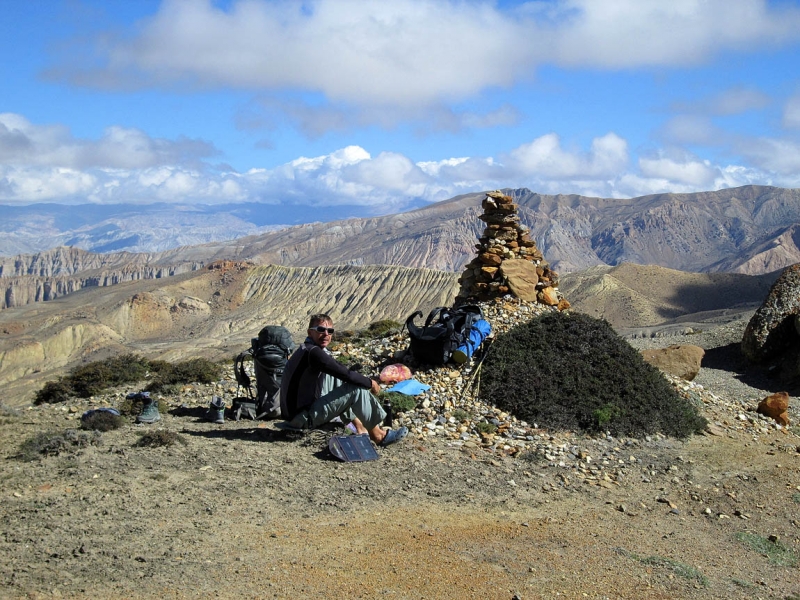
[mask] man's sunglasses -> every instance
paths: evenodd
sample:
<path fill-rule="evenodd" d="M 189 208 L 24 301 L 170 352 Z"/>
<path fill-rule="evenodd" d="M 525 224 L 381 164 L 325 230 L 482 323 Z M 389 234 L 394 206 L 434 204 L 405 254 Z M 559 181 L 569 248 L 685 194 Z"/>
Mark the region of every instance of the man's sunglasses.
<path fill-rule="evenodd" d="M 319 333 L 326 333 L 326 331 L 329 335 L 333 335 L 335 330 L 331 327 L 326 327 L 322 326 L 318 326 L 311 328 L 314 330 L 318 332 Z"/>

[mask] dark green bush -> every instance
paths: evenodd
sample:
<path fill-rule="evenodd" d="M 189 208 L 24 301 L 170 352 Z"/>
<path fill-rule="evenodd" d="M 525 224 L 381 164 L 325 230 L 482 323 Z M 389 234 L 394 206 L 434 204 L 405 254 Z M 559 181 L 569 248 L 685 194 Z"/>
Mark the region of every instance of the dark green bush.
<path fill-rule="evenodd" d="M 388 403 L 392 408 L 393 412 L 406 412 L 414 409 L 417 403 L 414 397 L 409 395 L 396 392 L 383 392 L 378 396 L 382 403 Z"/>
<path fill-rule="evenodd" d="M 144 378 L 149 368 L 149 362 L 143 357 L 132 354 L 128 354 L 93 362 L 77 367 L 71 371 L 69 378 L 74 394 L 80 397 L 89 397 L 97 394 L 110 387 L 137 382 Z"/>
<path fill-rule="evenodd" d="M 160 363 L 152 381 L 145 389 L 150 392 L 163 392 L 170 386 L 188 383 L 211 383 L 218 380 L 222 373 L 222 365 L 202 358 L 196 358 L 174 364 Z"/>
<path fill-rule="evenodd" d="M 582 314 L 551 312 L 543 315 L 497 336 L 483 364 L 480 393 L 482 399 L 527 421 L 546 428 L 590 432 L 610 432 L 616 436 L 637 436 L 658 432 L 681 439 L 704 429 L 706 422 L 689 401 L 681 397 L 657 369 L 645 362 L 639 353 L 615 333 L 608 323 Z"/>
<path fill-rule="evenodd" d="M 71 382 L 68 378 L 60 378 L 57 380 L 46 382 L 42 389 L 36 392 L 34 399 L 34 404 L 51 404 L 65 402 L 74 393 Z"/>
<path fill-rule="evenodd" d="M 141 382 L 149 375 L 153 379 L 145 390 L 165 392 L 177 384 L 192 383 L 211 383 L 220 379 L 222 372 L 222 365 L 202 358 L 192 359 L 174 364 L 162 360 L 150 361 L 132 353 L 98 361 L 75 367 L 69 375 L 44 384 L 43 388 L 35 394 L 34 404 L 65 402 L 70 396 L 89 397 L 103 392 L 108 388 Z"/>

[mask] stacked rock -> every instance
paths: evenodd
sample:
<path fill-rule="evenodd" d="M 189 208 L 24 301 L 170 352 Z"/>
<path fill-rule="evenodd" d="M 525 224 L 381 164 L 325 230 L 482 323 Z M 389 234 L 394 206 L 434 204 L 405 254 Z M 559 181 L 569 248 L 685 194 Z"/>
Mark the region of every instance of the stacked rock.
<path fill-rule="evenodd" d="M 473 299 L 483 301 L 511 294 L 524 301 L 536 302 L 563 310 L 569 307 L 569 302 L 558 293 L 558 277 L 530 237 L 528 228 L 521 224 L 517 213 L 518 205 L 514 203 L 512 198 L 499 191 L 488 192 L 482 203 L 483 213 L 480 217 L 487 225 L 476 247 L 477 257 L 467 264 L 459 280 L 461 287 L 456 299 L 457 304 Z"/>

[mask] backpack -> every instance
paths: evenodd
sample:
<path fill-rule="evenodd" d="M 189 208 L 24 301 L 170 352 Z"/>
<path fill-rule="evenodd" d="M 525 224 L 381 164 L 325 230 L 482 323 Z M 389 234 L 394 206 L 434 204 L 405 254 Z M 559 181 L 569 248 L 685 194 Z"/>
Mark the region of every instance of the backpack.
<path fill-rule="evenodd" d="M 478 305 L 462 305 L 457 308 L 437 307 L 430 312 L 423 327 L 419 327 L 414 322 L 414 318 L 422 316 L 422 311 L 416 311 L 406 319 L 406 327 L 409 333 L 411 351 L 416 360 L 422 363 L 434 365 L 442 365 L 447 363 L 451 358 L 453 351 L 463 344 L 473 324 L 477 321 L 483 319 L 483 313 Z"/>
<path fill-rule="evenodd" d="M 280 414 L 280 388 L 283 371 L 289 356 L 295 348 L 290 332 L 284 327 L 271 325 L 263 328 L 256 338 L 251 338 L 251 347 L 237 356 L 234 362 L 234 373 L 238 386 L 247 390 L 247 396 L 238 396 L 233 401 L 232 408 L 234 419 L 239 420 L 243 417 L 254 419 L 267 418 L 277 418 Z M 251 359 L 254 364 L 253 369 L 256 380 L 256 394 L 253 394 L 251 379 L 246 370 L 245 361 Z"/>

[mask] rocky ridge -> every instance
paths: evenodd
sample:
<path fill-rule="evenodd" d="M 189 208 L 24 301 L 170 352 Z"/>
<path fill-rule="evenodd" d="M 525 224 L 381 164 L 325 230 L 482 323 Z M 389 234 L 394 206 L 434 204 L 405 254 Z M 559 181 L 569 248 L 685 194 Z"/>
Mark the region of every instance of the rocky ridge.
<path fill-rule="evenodd" d="M 517 204 L 520 220 L 554 269 L 563 274 L 598 266 L 629 263 L 657 265 L 692 272 L 734 272 L 753 275 L 776 270 L 800 261 L 800 253 L 796 223 L 800 222 L 800 190 L 753 186 L 694 194 L 661 194 L 630 199 L 608 199 L 567 195 L 547 196 L 525 189 L 503 190 Z M 162 267 L 161 272 L 118 275 L 120 281 L 135 277 L 162 276 L 182 264 L 202 265 L 218 260 L 252 261 L 256 263 L 295 266 L 390 264 L 459 272 L 474 256 L 471 247 L 479 231 L 476 218 L 485 193 L 463 195 L 409 212 L 379 217 L 306 224 L 248 237 L 172 249 L 145 259 Z M 89 285 L 100 284 L 90 276 L 83 283 L 75 284 L 17 280 L 10 284 L 0 279 L 5 298 L 9 287 L 20 288 L 12 295 L 15 303 L 40 300 Z M 2 262 L 23 265 L 33 263 L 35 255 L 21 255 Z M 84 258 L 85 267 L 94 269 L 99 258 Z M 21 273 L 11 268 L 16 277 L 40 277 Z"/>

